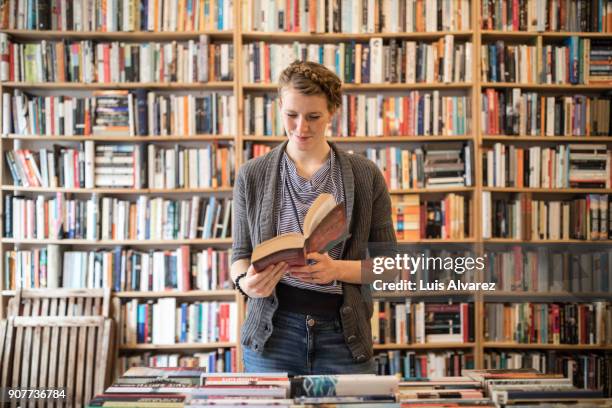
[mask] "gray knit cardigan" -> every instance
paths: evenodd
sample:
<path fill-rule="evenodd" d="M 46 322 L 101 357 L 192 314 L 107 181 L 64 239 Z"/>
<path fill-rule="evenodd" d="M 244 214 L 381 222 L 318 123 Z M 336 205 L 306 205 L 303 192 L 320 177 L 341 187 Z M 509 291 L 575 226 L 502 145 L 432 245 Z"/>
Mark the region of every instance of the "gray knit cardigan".
<path fill-rule="evenodd" d="M 394 246 L 396 239 L 391 218 L 391 203 L 383 176 L 374 163 L 362 156 L 345 153 L 330 143 L 336 154 L 341 167 L 346 200 L 347 220 L 351 236 L 343 245 L 342 260 L 364 260 L 368 255 L 368 242 L 387 242 Z M 275 236 L 274 207 L 277 203 L 276 196 L 280 161 L 287 142 L 283 142 L 266 155 L 246 162 L 239 170 L 233 193 L 233 238 L 232 263 L 241 259 L 250 259 L 253 248 L 258 244 Z M 345 340 L 356 362 L 362 362 L 371 358 L 373 353 L 370 320 L 372 313 L 372 299 L 369 285 L 343 283 L 343 302 L 340 313 Z M 275 292 L 267 298 L 249 298 L 247 305 L 247 315 L 241 330 L 241 344 L 261 353 L 273 329 L 272 318 L 278 306 L 278 301 Z M 379 255 L 370 250 L 369 256 Z"/>

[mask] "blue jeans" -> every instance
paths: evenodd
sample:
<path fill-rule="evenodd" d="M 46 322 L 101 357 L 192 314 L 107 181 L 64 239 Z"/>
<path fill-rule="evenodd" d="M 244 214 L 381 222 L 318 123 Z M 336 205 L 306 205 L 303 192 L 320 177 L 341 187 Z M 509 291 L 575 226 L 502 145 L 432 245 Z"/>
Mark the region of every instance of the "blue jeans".
<path fill-rule="evenodd" d="M 372 358 L 368 361 L 358 363 L 353 360 L 352 355 L 345 341 L 339 317 L 323 317 L 277 310 L 273 319 L 273 331 L 266 343 L 261 355 L 247 347 L 243 347 L 243 359 L 246 372 L 287 372 L 291 375 L 375 373 L 376 367 L 375 362 Z"/>

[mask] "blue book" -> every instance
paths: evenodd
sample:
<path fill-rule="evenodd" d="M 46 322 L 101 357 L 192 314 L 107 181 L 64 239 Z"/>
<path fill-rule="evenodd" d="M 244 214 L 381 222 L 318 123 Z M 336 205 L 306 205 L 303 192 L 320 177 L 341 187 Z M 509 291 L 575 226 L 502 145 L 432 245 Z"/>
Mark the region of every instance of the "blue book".
<path fill-rule="evenodd" d="M 179 335 L 180 340 L 179 341 L 183 343 L 187 341 L 187 334 L 188 326 L 187 328 L 188 316 L 188 306 L 185 302 L 181 304 L 181 308 L 180 327 L 181 327 L 180 336 Z"/>
<path fill-rule="evenodd" d="M 116 247 L 113 252 L 113 281 L 112 286 L 114 291 L 120 291 L 121 289 L 121 247 Z"/>
<path fill-rule="evenodd" d="M 410 354 L 407 353 L 404 357 L 403 360 L 403 371 L 404 375 L 403 378 L 406 379 L 410 378 L 411 376 L 411 369 L 410 358 Z"/>
<path fill-rule="evenodd" d="M 232 365 L 231 362 L 231 350 L 227 349 L 229 350 L 225 350 L 224 354 L 225 358 L 224 367 L 224 372 L 231 372 Z"/>
<path fill-rule="evenodd" d="M 418 110 L 417 127 L 417 134 L 419 135 L 423 135 L 424 131 L 424 117 L 423 119 L 424 111 L 424 96 L 420 96 L 419 98 L 417 112 Z"/>
<path fill-rule="evenodd" d="M 212 352 L 210 352 L 208 358 L 209 356 L 208 363 L 208 371 L 211 373 L 215 373 L 216 371 L 216 353 Z"/>
<path fill-rule="evenodd" d="M 146 304 L 138 304 L 137 307 L 137 343 L 145 343 L 145 332 L 146 312 Z"/>
<path fill-rule="evenodd" d="M 217 4 L 218 10 L 218 15 L 217 28 L 218 30 L 222 30 L 226 27 L 223 26 L 223 12 L 224 14 L 223 6 L 224 2 L 223 0 L 219 0 Z"/>
<path fill-rule="evenodd" d="M 579 40 L 577 36 L 572 36 L 564 42 L 569 48 L 569 82 L 572 84 L 577 84 L 579 81 L 579 57 L 578 52 L 579 44 Z"/>
<path fill-rule="evenodd" d="M 489 51 L 489 64 L 490 70 L 489 68 L 490 81 L 492 82 L 496 82 L 498 81 L 497 70 L 498 70 L 497 59 L 496 47 L 495 45 L 491 45 L 488 47 Z"/>
<path fill-rule="evenodd" d="M 141 0 L 140 4 L 141 4 L 140 8 L 141 20 L 141 28 L 144 32 L 148 30 L 148 22 L 147 18 L 148 14 L 148 0 Z"/>

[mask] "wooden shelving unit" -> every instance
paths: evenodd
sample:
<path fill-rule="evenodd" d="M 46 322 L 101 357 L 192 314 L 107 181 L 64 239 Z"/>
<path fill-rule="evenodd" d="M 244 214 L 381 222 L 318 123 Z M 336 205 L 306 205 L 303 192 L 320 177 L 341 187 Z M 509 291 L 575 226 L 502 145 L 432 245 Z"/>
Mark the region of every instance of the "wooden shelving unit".
<path fill-rule="evenodd" d="M 28 42 L 72 40 L 156 42 L 196 40 L 200 35 L 208 35 L 211 42 L 232 42 L 234 47 L 234 80 L 202 83 L 36 83 L 0 82 L 0 93 L 16 90 L 39 93 L 64 91 L 68 93 L 109 89 L 191 92 L 225 91 L 232 92 L 237 101 L 235 122 L 236 134 L 228 135 L 115 136 L 3 135 L 0 139 L 0 152 L 13 148 L 14 143 L 69 143 L 82 141 L 129 143 L 199 143 L 215 141 L 233 142 L 236 150 L 236 167 L 241 165 L 244 142 L 277 144 L 286 139 L 283 135 L 271 136 L 244 135 L 244 95 L 250 93 L 273 93 L 278 90 L 275 83 L 248 83 L 242 79 L 243 44 L 258 41 L 289 43 L 296 41 L 319 44 L 346 41 L 366 42 L 373 38 L 425 41 L 434 41 L 452 34 L 456 40 L 473 42 L 472 82 L 458 83 L 387 83 L 343 84 L 343 90 L 351 93 L 362 92 L 400 93 L 415 90 L 439 90 L 467 94 L 473 107 L 482 107 L 482 92 L 485 88 L 502 89 L 520 88 L 525 91 L 538 91 L 563 94 L 583 92 L 593 93 L 610 91 L 611 85 L 600 84 L 578 85 L 553 85 L 518 83 L 488 83 L 480 79 L 481 44 L 502 40 L 527 43 L 538 40 L 556 40 L 573 36 L 595 39 L 612 39 L 612 34 L 576 32 L 513 32 L 482 30 L 480 24 L 480 0 L 471 0 L 471 31 L 394 33 L 326 34 L 249 32 L 242 30 L 241 13 L 234 10 L 233 30 L 221 31 L 161 32 L 98 32 L 1 30 L 14 41 Z M 472 236 L 464 239 L 422 239 L 415 241 L 399 241 L 403 245 L 443 246 L 450 245 L 468 246 L 478 255 L 483 253 L 485 244 L 524 245 L 556 244 L 605 246 L 612 244 L 612 240 L 594 241 L 567 240 L 525 241 L 510 239 L 482 239 L 482 192 L 550 194 L 612 194 L 612 189 L 491 188 L 483 185 L 482 148 L 496 142 L 538 144 L 555 143 L 599 143 L 612 144 L 612 137 L 582 136 L 483 135 L 479 109 L 471 109 L 471 134 L 462 136 L 428 136 L 332 137 L 328 139 L 342 146 L 397 143 L 418 144 L 453 141 L 472 142 L 473 186 L 467 187 L 389 190 L 392 195 L 410 194 L 429 195 L 460 193 L 472 199 Z M 474 353 L 477 368 L 483 367 L 484 352 L 491 349 L 532 350 L 611 351 L 612 345 L 566 345 L 495 343 L 484 341 L 484 304 L 501 299 L 518 301 L 532 297 L 546 301 L 561 301 L 570 299 L 575 295 L 566 293 L 445 291 L 437 293 L 425 292 L 398 293 L 388 297 L 429 301 L 444 298 L 467 298 L 475 304 L 476 339 L 473 343 L 375 344 L 374 351 L 395 350 L 465 350 Z M 0 159 L 0 211 L 3 215 L 4 195 L 17 193 L 27 195 L 61 193 L 79 195 L 168 195 L 182 198 L 192 194 L 211 195 L 232 193 L 232 188 L 174 189 L 48 188 L 29 188 L 12 186 L 3 153 Z M 64 247 L 105 248 L 119 246 L 153 249 L 189 245 L 199 248 L 205 246 L 228 248 L 232 243 L 232 239 L 130 240 L 94 240 L 68 239 L 19 240 L 4 238 L 0 241 L 0 255 L 11 248 L 57 244 Z M 210 291 L 120 292 L 112 294 L 117 301 L 174 297 L 181 301 L 232 300 L 238 303 L 240 325 L 244 317 L 246 306 L 241 296 L 231 289 Z M 194 351 L 236 347 L 239 365 L 242 369 L 239 343 L 216 343 L 160 345 L 150 344 L 120 344 L 120 352 Z M 0 265 L 0 317 L 5 317 L 6 299 L 14 295 L 14 291 L 4 287 L 4 261 Z M 610 293 L 596 293 L 576 294 L 581 300 L 611 298 Z M 4 232 L 4 217 L 0 217 L 0 232 Z M 234 8 L 240 7 L 241 2 L 234 2 Z"/>

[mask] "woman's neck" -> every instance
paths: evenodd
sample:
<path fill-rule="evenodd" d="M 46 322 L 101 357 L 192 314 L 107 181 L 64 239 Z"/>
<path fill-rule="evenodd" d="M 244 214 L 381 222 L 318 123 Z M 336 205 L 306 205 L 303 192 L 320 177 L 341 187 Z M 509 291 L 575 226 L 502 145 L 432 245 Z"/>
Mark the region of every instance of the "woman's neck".
<path fill-rule="evenodd" d="M 321 145 L 307 151 L 300 150 L 294 146 L 290 141 L 286 147 L 286 151 L 289 157 L 295 164 L 299 175 L 308 179 L 325 163 L 331 149 L 327 142 L 321 144 Z"/>

